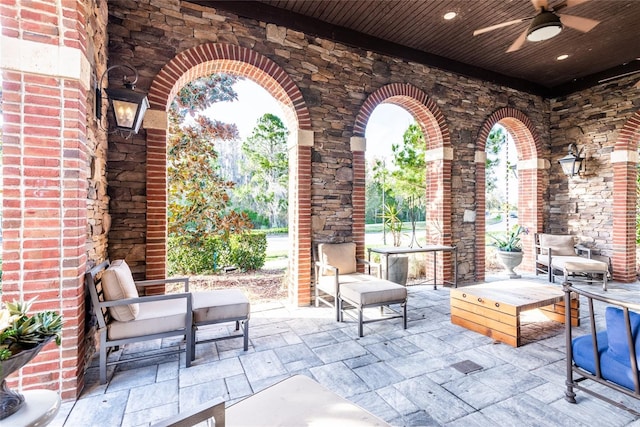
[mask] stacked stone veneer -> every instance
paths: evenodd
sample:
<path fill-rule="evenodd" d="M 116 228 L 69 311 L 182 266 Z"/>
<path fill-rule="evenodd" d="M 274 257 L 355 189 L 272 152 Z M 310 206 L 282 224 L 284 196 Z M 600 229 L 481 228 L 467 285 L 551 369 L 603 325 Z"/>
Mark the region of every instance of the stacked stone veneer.
<path fill-rule="evenodd" d="M 363 212 L 364 206 L 364 151 L 377 148 L 354 145 L 352 138 L 362 137 L 371 112 L 380 102 L 390 102 L 403 106 L 418 119 L 427 138 L 430 158 L 428 198 L 430 205 L 430 242 L 458 245 L 460 280 L 470 281 L 482 276 L 484 267 L 476 268 L 476 223 L 462 222 L 465 210 L 476 210 L 480 199 L 484 200 L 484 191 L 478 197 L 476 183 L 478 151 L 477 139 L 488 118 L 498 110 L 515 113 L 529 139 L 548 141 L 548 102 L 539 97 L 409 62 L 353 48 L 270 24 L 239 18 L 221 11 L 189 4 L 166 1 L 139 2 L 129 10 L 130 2 L 110 2 L 110 53 L 137 65 L 143 77 L 138 87 L 145 91 L 168 83 L 162 72 L 168 64 L 180 63 L 166 74 L 172 79 L 165 89 L 171 93 L 182 76 L 177 71 L 194 78 L 211 70 L 224 70 L 249 77 L 277 94 L 279 74 L 286 74 L 300 92 L 309 115 L 313 144 L 308 164 L 297 163 L 296 178 L 310 180 L 310 210 L 295 210 L 290 228 L 299 241 L 294 247 L 300 256 L 310 257 L 311 243 L 356 241 L 360 255 L 364 252 Z M 145 217 L 136 215 L 140 207 L 121 197 L 111 189 L 113 226 L 109 235 L 111 248 L 140 255 L 154 253 L 162 257 L 162 251 L 150 251 L 149 224 Z M 120 189 L 139 187 L 142 170 L 149 172 L 149 164 L 109 162 L 109 183 Z M 118 159 L 128 156 L 122 149 L 134 150 L 149 145 L 148 132 L 122 144 L 111 144 L 109 156 Z M 244 56 L 247 51 L 274 62 L 278 68 L 263 74 L 250 72 L 251 59 Z M 158 201 L 159 216 L 153 216 L 153 222 L 162 229 L 163 196 L 154 192 L 152 201 L 147 182 L 147 208 Z M 309 287 L 310 262 L 294 274 L 292 281 L 301 289 Z M 532 158 L 549 158 L 547 144 L 540 143 L 531 153 L 523 149 L 523 155 Z M 198 51 L 207 45 L 203 51 L 220 49 L 228 54 L 214 57 Z M 154 162 L 166 154 L 155 153 L 152 161 L 160 173 L 164 165 Z M 153 271 L 146 267 L 147 276 L 165 274 L 154 265 Z M 290 128 L 305 129 L 299 122 L 288 122 Z M 311 228 L 307 236 L 299 231 L 308 224 Z M 529 224 L 534 230 L 543 226 L 542 222 Z M 297 303 L 308 303 L 309 299 L 297 297 Z M 209 62 L 219 62 L 223 65 L 202 66 Z M 130 215 L 129 206 L 136 207 L 136 214 Z M 153 108 L 166 110 L 167 106 L 158 104 Z M 154 234 L 153 244 L 163 236 Z M 294 199 L 301 200 L 300 194 L 291 194 Z M 142 259 L 131 260 L 142 265 Z"/>
<path fill-rule="evenodd" d="M 549 215 L 548 228 L 550 232 L 575 234 L 587 245 L 596 249 L 612 259 L 614 280 L 631 281 L 636 280 L 636 204 L 637 196 L 636 183 L 640 134 L 640 94 L 638 77 L 631 76 L 578 93 L 551 100 L 550 130 L 553 155 L 551 162 L 557 168 L 557 160 L 565 155 L 568 144 L 572 142 L 582 149 L 586 158 L 586 172 L 570 180 L 558 173 L 550 174 L 549 191 Z"/>

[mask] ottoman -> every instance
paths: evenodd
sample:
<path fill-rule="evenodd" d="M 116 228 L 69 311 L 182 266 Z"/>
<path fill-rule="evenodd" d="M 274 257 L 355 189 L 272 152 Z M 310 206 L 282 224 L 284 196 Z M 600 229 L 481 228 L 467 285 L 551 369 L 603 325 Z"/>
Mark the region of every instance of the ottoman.
<path fill-rule="evenodd" d="M 250 310 L 250 302 L 243 292 L 237 289 L 222 289 L 202 292 L 192 292 L 192 299 L 193 321 L 192 357 L 195 357 L 196 331 L 200 326 L 220 323 L 235 322 L 237 332 L 242 325 L 243 335 L 238 334 L 206 340 L 199 341 L 199 343 L 240 337 L 244 337 L 244 350 L 248 351 L 248 341 Z"/>
<path fill-rule="evenodd" d="M 366 323 L 396 318 L 402 318 L 404 330 L 407 328 L 407 289 L 403 286 L 387 280 L 369 280 L 371 281 L 342 284 L 338 298 L 340 322 L 344 320 L 344 314 L 351 315 L 347 310 L 352 309 L 357 310 L 357 317 L 353 316 L 358 322 L 359 327 L 358 331 L 361 338 L 363 335 L 363 324 Z M 382 317 L 378 318 L 365 320 L 363 314 L 364 308 L 373 307 L 377 307 L 381 307 L 381 313 Z M 401 304 L 401 311 L 397 311 L 389 307 L 390 304 Z M 385 314 L 383 310 L 385 305 L 393 314 Z"/>
<path fill-rule="evenodd" d="M 565 281 L 568 281 L 569 276 L 580 281 L 592 283 L 602 282 L 603 290 L 607 291 L 607 286 L 608 266 L 605 262 L 589 258 L 585 258 L 576 256 L 552 256 L 551 267 L 552 271 L 555 269 L 563 271 Z M 602 279 L 594 279 L 589 277 L 590 274 L 602 275 Z M 552 280 L 556 277 L 552 274 Z"/>

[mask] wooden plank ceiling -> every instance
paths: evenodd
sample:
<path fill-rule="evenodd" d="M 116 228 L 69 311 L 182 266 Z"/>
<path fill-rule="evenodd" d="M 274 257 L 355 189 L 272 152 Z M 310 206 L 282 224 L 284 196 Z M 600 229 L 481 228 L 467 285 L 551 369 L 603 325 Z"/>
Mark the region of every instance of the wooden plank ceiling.
<path fill-rule="evenodd" d="M 508 53 L 507 49 L 528 28 L 529 20 L 473 37 L 473 30 L 508 21 L 535 16 L 536 11 L 530 0 L 275 0 L 249 1 L 200 1 L 192 2 L 223 10 L 240 16 L 283 25 L 344 43 L 492 81 L 545 96 L 557 96 L 596 84 L 604 79 L 640 71 L 640 0 L 591 0 L 560 9 L 558 13 L 582 17 L 600 21 L 594 29 L 585 33 L 565 26 L 559 35 L 549 40 L 538 42 L 526 42 L 520 50 Z M 444 13 L 457 12 L 457 17 L 449 21 L 443 19 Z M 565 1 L 549 0 L 549 7 L 557 7 Z M 570 56 L 560 62 L 556 58 L 563 54 Z"/>

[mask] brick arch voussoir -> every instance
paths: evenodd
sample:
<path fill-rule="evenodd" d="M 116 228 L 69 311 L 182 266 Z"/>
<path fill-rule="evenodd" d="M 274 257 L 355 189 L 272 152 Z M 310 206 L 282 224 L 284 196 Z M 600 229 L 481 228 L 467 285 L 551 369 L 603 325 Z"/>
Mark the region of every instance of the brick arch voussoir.
<path fill-rule="evenodd" d="M 476 142 L 477 151 L 484 151 L 486 148 L 486 142 L 491 130 L 496 123 L 501 123 L 505 126 L 518 142 L 518 149 L 521 156 L 521 160 L 527 160 L 533 158 L 540 158 L 542 151 L 542 142 L 530 118 L 521 111 L 510 107 L 506 107 L 495 111 L 488 117 L 480 128 Z"/>
<path fill-rule="evenodd" d="M 639 135 L 640 131 L 640 111 L 638 111 L 630 118 L 629 118 L 620 131 L 619 135 L 614 147 L 614 151 L 624 150 L 627 151 L 638 151 L 638 142 L 640 139 Z"/>
<path fill-rule="evenodd" d="M 449 129 L 444 116 L 435 101 L 429 98 L 425 92 L 411 84 L 399 83 L 392 83 L 379 88 L 367 97 L 356 117 L 354 127 L 353 134 L 357 136 L 364 136 L 367 123 L 371 115 L 377 106 L 385 101 L 405 108 L 421 122 L 430 125 L 423 128 L 423 132 L 426 132 L 425 136 L 429 144 L 429 148 L 434 148 L 440 146 L 450 146 L 451 142 Z"/>
<path fill-rule="evenodd" d="M 183 84 L 212 70 L 207 64 L 216 63 L 218 68 L 227 72 L 248 77 L 265 87 L 281 102 L 285 100 L 295 112 L 299 128 L 310 130 L 311 124 L 310 115 L 303 98 L 301 91 L 291 78 L 277 63 L 263 55 L 249 49 L 238 46 L 226 44 L 210 43 L 194 47 L 178 54 L 162 68 L 152 83 L 148 93 L 151 108 L 166 111 L 169 107 L 171 100 Z M 273 87 L 273 80 L 286 95 L 279 94 Z"/>

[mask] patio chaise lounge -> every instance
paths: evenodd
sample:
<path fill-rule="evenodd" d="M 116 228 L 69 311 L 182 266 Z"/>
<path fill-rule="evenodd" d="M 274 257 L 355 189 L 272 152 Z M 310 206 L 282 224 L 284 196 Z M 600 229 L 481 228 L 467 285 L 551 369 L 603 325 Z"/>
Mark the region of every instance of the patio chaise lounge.
<path fill-rule="evenodd" d="M 380 278 L 380 267 L 376 265 L 377 275 L 358 273 L 357 264 L 365 264 L 370 270 L 372 266 L 368 261 L 356 258 L 356 243 L 325 244 L 318 244 L 318 259 L 315 264 L 315 288 L 316 306 L 321 302 L 331 306 L 335 306 L 337 321 L 344 321 L 344 314 L 351 315 L 350 310 L 354 310 L 358 313 L 353 316 L 358 322 L 358 336 L 363 337 L 363 324 L 373 322 L 395 318 L 403 318 L 403 328 L 407 329 L 407 290 L 405 286 Z M 363 312 L 366 307 L 380 307 L 381 317 L 365 320 Z M 390 305 L 400 305 L 400 311 L 391 308 Z"/>
<path fill-rule="evenodd" d="M 572 235 L 558 235 L 541 233 L 535 235 L 535 247 L 536 251 L 535 268 L 536 275 L 543 273 L 548 275 L 549 282 L 555 282 L 557 270 L 561 273 L 565 281 L 569 280 L 593 283 L 602 283 L 603 290 L 607 290 L 608 268 L 608 263 L 592 258 L 592 250 L 582 245 L 576 245 Z"/>
<path fill-rule="evenodd" d="M 107 375 L 107 365 L 157 357 L 157 352 L 117 361 L 107 361 L 108 349 L 131 343 L 177 336 L 185 338 L 185 350 L 181 350 L 179 346 L 168 351 L 163 351 L 162 355 L 186 351 L 185 366 L 189 367 L 195 358 L 196 330 L 198 326 L 224 322 L 236 322 L 236 330 L 243 325 L 244 351 L 248 346 L 248 324 L 250 313 L 249 301 L 240 290 L 218 290 L 190 293 L 188 278 L 179 278 L 139 281 L 135 282 L 130 269 L 124 260 L 117 260 L 112 263 L 106 260 L 86 273 L 85 278 L 98 325 L 100 384 L 106 383 Z M 182 292 L 173 294 L 139 296 L 139 289 L 143 290 L 150 286 L 164 286 L 170 283 L 182 283 Z M 215 339 L 225 339 L 240 336 L 233 335 L 220 337 Z"/>

